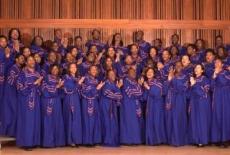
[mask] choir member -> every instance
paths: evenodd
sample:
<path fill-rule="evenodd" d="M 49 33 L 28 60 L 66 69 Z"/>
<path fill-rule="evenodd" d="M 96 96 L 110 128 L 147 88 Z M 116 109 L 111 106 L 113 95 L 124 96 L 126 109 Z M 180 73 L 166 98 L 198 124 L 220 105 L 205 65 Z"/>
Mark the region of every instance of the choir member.
<path fill-rule="evenodd" d="M 119 119 L 118 110 L 118 106 L 121 104 L 122 94 L 120 90 L 121 86 L 123 85 L 123 81 L 121 80 L 118 81 L 116 78 L 116 74 L 114 70 L 109 70 L 107 73 L 107 80 L 105 81 L 105 85 L 103 86 L 101 95 L 100 100 L 100 105 L 102 108 L 102 122 L 103 127 L 102 134 L 102 141 L 103 145 L 108 146 L 119 146 L 120 142 L 119 135 L 119 126 L 118 117 Z"/>
<path fill-rule="evenodd" d="M 179 55 L 181 56 L 185 54 L 186 54 L 186 49 L 182 47 L 179 41 L 180 41 L 179 35 L 175 33 L 175 35 L 174 33 L 171 37 L 171 46 L 176 46 L 179 50 Z"/>
<path fill-rule="evenodd" d="M 96 55 L 93 53 L 88 53 L 86 57 L 86 58 L 85 62 L 81 63 L 79 67 L 79 71 L 81 76 L 84 76 L 88 73 L 87 72 L 92 64 L 93 66 L 94 64 L 96 59 Z"/>
<path fill-rule="evenodd" d="M 180 60 L 179 51 L 178 47 L 173 45 L 173 46 L 170 47 L 170 52 L 172 56 L 171 58 L 171 62 L 174 64 L 178 61 Z"/>
<path fill-rule="evenodd" d="M 201 55 L 198 53 L 197 52 L 196 46 L 193 44 L 189 44 L 187 47 L 187 54 L 190 58 L 191 63 L 193 64 L 197 64 L 201 63 Z"/>
<path fill-rule="evenodd" d="M 157 63 L 158 73 L 157 73 L 160 77 L 162 81 L 166 81 L 168 76 L 168 74 L 170 70 L 173 66 L 173 65 L 171 61 L 171 54 L 169 50 L 165 49 L 164 50 L 162 54 L 162 62 L 159 62 Z"/>
<path fill-rule="evenodd" d="M 17 54 L 15 60 L 15 64 L 12 66 L 8 72 L 6 79 L 4 90 L 3 107 L 3 119 L 4 117 L 3 123 L 3 127 L 4 135 L 14 137 L 16 136 L 16 130 L 17 112 L 17 91 L 16 82 L 19 75 L 24 64 L 24 56 L 19 54 Z"/>
<path fill-rule="evenodd" d="M 205 58 L 205 41 L 202 39 L 198 39 L 195 41 L 196 49 L 197 47 L 197 52 L 200 56 L 200 60 L 203 62 Z"/>
<path fill-rule="evenodd" d="M 54 51 L 50 51 L 48 54 L 48 55 L 47 59 L 43 65 L 42 69 L 43 75 L 45 75 L 49 73 L 49 70 L 50 66 L 57 63 L 57 56 L 55 52 Z"/>
<path fill-rule="evenodd" d="M 32 54 L 30 48 L 26 47 L 24 47 L 21 49 L 22 53 L 22 54 L 25 58 L 26 59 Z"/>
<path fill-rule="evenodd" d="M 31 44 L 31 53 L 33 54 L 38 53 L 41 57 L 45 57 L 44 56 L 46 53 L 45 49 L 43 47 L 43 38 L 40 36 L 35 36 Z"/>
<path fill-rule="evenodd" d="M 41 74 L 42 74 L 42 70 L 41 66 L 42 62 L 42 59 L 39 53 L 35 53 L 33 56 L 35 60 L 35 64 L 36 62 L 35 66 L 35 70 Z"/>
<path fill-rule="evenodd" d="M 7 46 L 7 40 L 6 36 L 0 36 L 0 101 L 4 100 L 3 99 L 4 95 L 4 84 L 6 80 L 5 78 L 6 74 L 6 66 L 7 66 L 10 55 L 10 50 Z M 0 130 L 0 134 L 3 132 L 3 127 L 2 125 L 1 127 L 2 121 L 3 113 L 2 109 L 3 111 L 3 103 L 1 101 L 0 105 L 0 129 L 1 131 L 2 130 L 1 132 Z"/>
<path fill-rule="evenodd" d="M 213 49 L 207 49 L 206 51 L 205 58 L 205 62 L 204 60 L 203 64 L 205 68 L 205 73 L 204 73 L 207 78 L 210 79 L 211 79 L 214 72 L 215 65 L 214 64 L 215 58 L 215 54 Z"/>
<path fill-rule="evenodd" d="M 81 57 L 85 57 L 86 56 L 86 52 L 85 48 L 83 44 L 82 37 L 80 36 L 76 36 L 74 39 L 74 47 L 77 48 L 78 52 L 79 53 Z"/>
<path fill-rule="evenodd" d="M 54 32 L 54 42 L 56 42 L 59 48 L 61 46 L 62 34 L 62 33 L 61 29 L 55 29 Z"/>
<path fill-rule="evenodd" d="M 186 145 L 187 143 L 187 129 L 188 124 L 187 119 L 187 96 L 188 82 L 186 77 L 187 76 L 182 73 L 182 66 L 181 62 L 177 62 L 175 65 L 175 69 L 171 69 L 168 76 L 168 81 L 165 82 L 167 92 L 166 103 L 166 113 L 165 111 L 166 117 L 166 124 L 167 140 L 168 144 L 175 146 L 179 146 Z"/>
<path fill-rule="evenodd" d="M 147 103 L 146 108 L 146 126 L 145 137 L 145 141 L 147 145 L 159 145 L 165 143 L 166 143 L 165 125 L 164 118 L 164 106 L 165 108 L 164 102 L 164 98 L 163 85 L 159 80 L 155 79 L 155 73 L 153 68 L 148 68 L 145 75 L 148 81 L 144 82 L 144 86 L 145 90 Z"/>
<path fill-rule="evenodd" d="M 82 122 L 80 93 L 80 89 L 81 85 L 84 80 L 84 77 L 80 78 L 78 75 L 77 65 L 74 63 L 70 63 L 68 66 L 67 73 L 64 77 L 64 91 L 63 110 L 64 124 L 65 128 L 65 132 L 66 142 L 68 145 L 75 146 L 82 144 Z"/>
<path fill-rule="evenodd" d="M 183 55 L 181 59 L 182 66 L 183 68 L 182 69 L 182 73 L 186 75 L 188 79 L 192 76 L 194 67 L 194 65 L 192 64 L 188 55 Z"/>
<path fill-rule="evenodd" d="M 98 52 L 102 52 L 102 50 L 105 50 L 106 46 L 105 44 L 101 42 L 100 37 L 101 33 L 98 29 L 94 29 L 92 32 L 92 40 L 88 40 L 85 45 L 88 51 L 91 47 L 91 46 L 95 45 L 97 49 Z"/>
<path fill-rule="evenodd" d="M 12 30 L 11 28 L 8 34 L 8 45 L 11 50 L 12 48 L 12 51 L 16 52 L 20 52 L 20 48 L 24 46 L 21 42 L 21 34 L 20 30 L 16 28 L 12 28 Z"/>
<path fill-rule="evenodd" d="M 217 57 L 222 60 L 224 64 L 224 68 L 228 68 L 230 65 L 230 58 L 227 51 L 226 52 L 226 48 L 222 46 L 221 46 L 217 48 Z"/>
<path fill-rule="evenodd" d="M 210 92 L 209 94 L 210 84 L 210 80 L 202 74 L 204 74 L 204 68 L 201 64 L 197 64 L 194 69 L 194 74 L 195 76 L 190 77 L 190 81 L 189 102 L 189 127 L 190 139 L 190 143 L 198 145 L 198 147 L 201 147 L 208 144 L 210 139 L 211 111 Z"/>
<path fill-rule="evenodd" d="M 100 91 L 104 84 L 104 82 L 99 82 L 97 79 L 98 70 L 97 66 L 93 65 L 89 67 L 88 75 L 85 76 L 85 79 L 82 85 L 81 91 L 82 99 L 82 122 L 83 140 L 83 144 L 89 146 L 93 146 L 93 145 L 101 143 L 102 138 L 101 119 L 100 114 L 101 116 L 101 111 L 98 100 Z"/>
<path fill-rule="evenodd" d="M 128 75 L 124 80 L 124 84 L 122 88 L 122 92 L 123 98 L 122 103 L 120 109 L 120 142 L 121 144 L 132 145 L 142 144 L 144 141 L 144 124 L 143 113 L 142 109 L 141 100 L 143 92 L 142 89 L 141 84 L 143 84 L 143 80 L 139 80 L 139 83 L 137 80 L 137 76 L 136 71 L 135 69 L 131 67 L 128 71 Z"/>
<path fill-rule="evenodd" d="M 42 146 L 45 147 L 55 147 L 64 146 L 65 144 L 64 126 L 62 110 L 61 97 L 60 92 L 61 94 L 61 88 L 63 85 L 64 81 L 63 81 L 59 78 L 60 70 L 58 65 L 55 64 L 50 66 L 49 73 L 44 79 L 41 86 L 42 94 L 41 100 L 42 106 Z"/>
<path fill-rule="evenodd" d="M 125 46 L 124 45 L 121 34 L 119 33 L 115 33 L 112 38 L 111 43 L 109 45 L 113 47 L 116 52 L 117 53 L 121 53 L 121 55 L 127 55 L 128 53 L 128 48 Z"/>
<path fill-rule="evenodd" d="M 162 56 L 163 48 L 163 44 L 161 39 L 159 38 L 155 39 L 154 38 L 152 45 L 157 48 L 158 52 L 158 56 L 161 57 Z"/>
<path fill-rule="evenodd" d="M 17 87 L 18 96 L 17 101 L 18 101 L 17 106 L 18 104 L 17 119 L 17 129 L 16 142 L 17 146 L 25 148 L 26 150 L 30 150 L 34 147 L 39 146 L 41 141 L 41 113 L 40 106 L 41 108 L 40 101 L 40 91 L 39 87 L 43 78 L 39 73 L 35 71 L 35 61 L 33 57 L 29 56 L 26 61 L 26 65 L 19 75 L 16 83 Z"/>
<path fill-rule="evenodd" d="M 139 50 L 141 58 L 144 59 L 146 59 L 147 58 L 149 49 L 151 45 L 149 44 L 151 43 L 149 43 L 144 40 L 144 32 L 141 30 L 139 30 L 135 32 L 134 35 L 134 43 L 137 44 L 138 48 L 139 47 L 138 51 Z"/>
<path fill-rule="evenodd" d="M 230 139 L 230 122 L 229 117 L 230 119 L 230 112 L 229 114 L 230 108 L 230 93 L 229 95 L 230 89 L 230 80 L 229 71 L 224 70 L 224 65 L 221 59 L 216 59 L 215 62 L 215 68 L 213 76 L 212 75 L 211 85 L 213 93 L 212 104 L 212 126 L 211 141 L 214 143 L 220 143 L 222 147 L 227 147 L 227 143 Z"/>

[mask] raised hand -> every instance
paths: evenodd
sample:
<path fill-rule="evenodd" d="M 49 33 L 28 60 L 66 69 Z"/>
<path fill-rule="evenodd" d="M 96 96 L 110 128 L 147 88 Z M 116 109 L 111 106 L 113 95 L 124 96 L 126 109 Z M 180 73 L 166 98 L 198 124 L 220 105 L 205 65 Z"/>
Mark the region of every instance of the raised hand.
<path fill-rule="evenodd" d="M 195 77 L 190 77 L 190 82 L 192 87 L 196 82 L 197 81 L 193 78 Z"/>
<path fill-rule="evenodd" d="M 102 82 L 102 81 L 97 85 L 96 89 L 99 90 L 104 86 L 105 82 Z"/>
<path fill-rule="evenodd" d="M 56 87 L 56 88 L 60 88 L 64 85 L 64 81 L 60 79 Z"/>
<path fill-rule="evenodd" d="M 142 76 L 139 80 L 138 78 L 138 83 L 141 85 L 143 85 L 144 81 L 144 78 Z"/>
<path fill-rule="evenodd" d="M 10 49 L 7 47 L 6 46 L 4 53 L 5 51 L 5 57 L 8 58 L 10 57 Z"/>
<path fill-rule="evenodd" d="M 147 82 L 144 82 L 144 86 L 148 91 L 150 88 L 150 87 Z"/>
<path fill-rule="evenodd" d="M 84 75 L 83 78 L 82 76 L 78 82 L 79 85 L 83 85 L 81 84 L 83 83 L 85 79 Z"/>
<path fill-rule="evenodd" d="M 118 82 L 117 80 L 117 84 L 116 84 L 118 88 L 121 88 L 123 85 L 123 80 L 121 78 Z"/>
<path fill-rule="evenodd" d="M 169 73 L 168 77 L 168 81 L 171 81 L 173 79 L 175 70 L 172 68 L 171 67 Z"/>
<path fill-rule="evenodd" d="M 39 77 L 34 83 L 34 85 L 41 85 L 42 79 L 43 81 L 43 76 Z"/>

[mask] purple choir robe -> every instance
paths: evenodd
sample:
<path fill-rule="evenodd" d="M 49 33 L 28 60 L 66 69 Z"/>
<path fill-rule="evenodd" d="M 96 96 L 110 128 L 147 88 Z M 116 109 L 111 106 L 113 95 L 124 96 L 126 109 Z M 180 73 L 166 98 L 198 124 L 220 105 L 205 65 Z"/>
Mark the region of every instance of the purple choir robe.
<path fill-rule="evenodd" d="M 164 111 L 165 107 L 163 95 L 164 95 L 162 83 L 155 79 L 151 81 L 148 81 L 148 86 L 149 84 L 150 88 L 149 90 L 145 90 L 147 103 L 146 108 L 146 131 L 145 136 L 147 146 L 148 145 L 157 145 L 161 144 L 166 143 L 166 135 L 164 117 Z"/>
<path fill-rule="evenodd" d="M 83 140 L 83 144 L 88 145 L 94 145 L 100 143 L 101 143 L 102 138 L 101 127 L 101 117 L 100 119 L 101 111 L 99 104 L 98 98 L 99 96 L 99 92 L 96 88 L 98 84 L 98 80 L 95 78 L 89 75 L 88 74 L 85 78 L 84 82 L 82 85 L 81 91 L 82 99 L 82 122 Z"/>
<path fill-rule="evenodd" d="M 16 131 L 17 113 L 17 103 L 18 105 L 17 98 L 17 89 L 16 82 L 21 70 L 21 68 L 17 65 L 16 64 L 12 66 L 8 73 L 8 75 L 6 79 L 4 91 L 3 108 L 3 119 L 4 117 L 3 123 L 4 131 L 4 135 L 14 137 L 16 136 Z"/>
<path fill-rule="evenodd" d="M 41 100 L 42 106 L 42 146 L 45 147 L 55 147 L 64 146 L 65 144 L 64 126 L 62 110 L 62 105 L 61 101 L 60 88 L 56 88 L 57 83 L 58 85 L 59 78 L 55 78 L 55 77 L 49 74 L 48 74 L 43 81 L 41 88 L 42 92 L 42 96 Z"/>
<path fill-rule="evenodd" d="M 230 140 L 230 111 L 230 84 L 230 76 L 229 71 L 226 71 L 224 70 L 220 72 L 215 79 L 212 78 L 211 82 L 211 86 L 213 94 L 212 103 L 212 122 L 211 137 L 211 141 L 216 143 L 217 142 L 225 142 Z"/>
<path fill-rule="evenodd" d="M 116 84 L 107 80 L 102 90 L 102 93 L 100 99 L 100 105 L 102 109 L 102 123 L 103 129 L 102 131 L 103 145 L 108 146 L 117 146 L 120 144 L 119 137 L 119 132 L 118 111 L 118 107 L 122 98 L 122 95 L 120 90 L 116 85 Z"/>
<path fill-rule="evenodd" d="M 32 72 L 25 68 L 22 71 L 19 75 L 17 81 L 18 100 L 17 125 L 17 129 L 16 142 L 17 146 L 22 147 L 32 147 L 39 146 L 41 141 L 41 113 L 40 106 L 41 108 L 40 101 L 40 91 L 39 86 L 33 84 L 40 76 L 41 75 L 37 72 Z"/>
<path fill-rule="evenodd" d="M 187 94 L 188 82 L 186 76 L 187 75 L 182 74 L 181 76 L 175 77 L 170 81 L 166 81 L 165 84 L 166 87 L 163 89 L 166 89 L 167 93 L 166 100 L 166 108 L 165 115 L 166 127 L 167 139 L 167 143 L 174 146 L 179 146 L 186 145 L 187 143 L 187 131 L 188 127 L 187 116 Z"/>
<path fill-rule="evenodd" d="M 133 79 L 127 78 L 125 78 L 124 83 L 122 90 L 123 98 L 120 109 L 120 143 L 129 145 L 134 144 L 142 144 L 144 141 L 144 124 L 143 113 L 142 109 L 141 100 L 143 93 L 141 86 Z"/>
<path fill-rule="evenodd" d="M 190 143 L 195 144 L 201 144 L 205 145 L 209 143 L 210 138 L 211 112 L 211 106 L 209 88 L 210 90 L 210 81 L 207 77 L 203 76 L 196 78 L 196 83 L 192 86 L 191 87 L 189 93 L 189 136 Z"/>
<path fill-rule="evenodd" d="M 75 77 L 69 75 L 65 75 L 64 78 L 64 92 L 63 109 L 63 113 L 65 129 L 66 141 L 68 145 L 77 144 L 82 144 L 82 123 L 81 110 L 80 90 L 80 86 L 78 85 L 78 81 L 79 79 Z"/>

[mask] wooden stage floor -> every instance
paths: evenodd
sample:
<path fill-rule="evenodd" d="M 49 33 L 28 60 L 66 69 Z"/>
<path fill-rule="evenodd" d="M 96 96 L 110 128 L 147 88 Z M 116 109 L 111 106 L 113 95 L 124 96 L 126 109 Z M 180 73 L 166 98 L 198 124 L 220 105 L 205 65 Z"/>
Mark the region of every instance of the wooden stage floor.
<path fill-rule="evenodd" d="M 29 154 L 38 155 L 155 155 L 207 155 L 230 155 L 230 148 L 220 148 L 215 146 L 209 147 L 199 148 L 192 146 L 177 147 L 161 146 L 124 146 L 116 148 L 104 147 L 98 146 L 93 148 L 81 147 L 75 148 L 67 147 L 61 148 L 47 149 L 43 149 L 39 148 L 32 151 L 25 151 L 14 146 L 3 146 L 1 151 L 0 149 L 0 155 L 31 155 Z"/>

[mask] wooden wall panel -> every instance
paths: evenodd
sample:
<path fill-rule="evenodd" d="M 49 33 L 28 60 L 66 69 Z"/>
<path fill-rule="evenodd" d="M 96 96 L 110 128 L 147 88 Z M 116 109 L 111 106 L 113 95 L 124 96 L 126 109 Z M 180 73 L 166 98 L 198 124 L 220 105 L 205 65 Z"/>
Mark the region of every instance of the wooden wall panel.
<path fill-rule="evenodd" d="M 54 28 L 62 27 L 63 34 L 82 35 L 85 40 L 90 37 L 90 32 L 93 28 L 92 24 L 97 28 L 101 29 L 102 33 L 102 40 L 105 41 L 110 38 L 114 32 L 121 32 L 126 44 L 132 43 L 132 35 L 134 30 L 140 29 L 144 29 L 145 33 L 145 39 L 150 42 L 156 38 L 162 38 L 165 45 L 169 45 L 170 41 L 170 36 L 175 33 L 179 34 L 181 38 L 181 43 L 192 42 L 197 38 L 203 38 L 209 46 L 214 46 L 214 39 L 216 35 L 221 34 L 223 35 L 225 42 L 230 42 L 230 8 L 229 10 L 230 0 L 0 0 L 0 33 L 7 34 L 10 27 L 20 27 L 23 34 L 23 38 L 26 43 L 35 35 L 42 35 L 46 39 L 53 39 Z M 25 26 L 24 22 L 29 19 L 31 20 L 44 19 L 41 27 L 39 22 L 32 26 L 22 27 Z M 65 24 L 70 20 L 65 20 L 53 21 L 53 19 L 89 19 L 87 20 L 79 20 L 80 24 Z M 101 19 L 111 20 L 109 24 L 105 22 L 105 26 L 103 25 L 103 21 L 97 21 Z M 175 20 L 179 20 L 179 22 L 175 24 Z M 159 22 L 156 20 L 163 20 L 163 22 Z M 203 24 L 200 20 L 204 20 Z M 201 23 L 201 27 L 197 25 Z M 97 19 L 95 21 L 91 19 Z M 13 21 L 8 21 L 10 19 Z"/>

